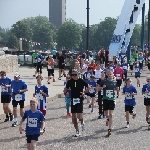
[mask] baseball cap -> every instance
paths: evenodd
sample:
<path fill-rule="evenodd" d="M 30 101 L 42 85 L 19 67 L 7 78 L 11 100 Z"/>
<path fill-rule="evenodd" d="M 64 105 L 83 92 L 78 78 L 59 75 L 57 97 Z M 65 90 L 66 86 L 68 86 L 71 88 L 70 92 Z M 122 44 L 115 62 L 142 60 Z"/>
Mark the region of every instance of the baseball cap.
<path fill-rule="evenodd" d="M 14 77 L 19 77 L 20 75 L 17 71 L 14 75 Z"/>

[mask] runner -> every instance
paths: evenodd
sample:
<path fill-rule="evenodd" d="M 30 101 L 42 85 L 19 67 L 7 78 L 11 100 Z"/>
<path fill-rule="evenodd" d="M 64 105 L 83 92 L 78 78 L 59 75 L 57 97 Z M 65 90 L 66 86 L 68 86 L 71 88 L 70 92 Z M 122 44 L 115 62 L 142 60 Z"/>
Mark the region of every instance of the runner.
<path fill-rule="evenodd" d="M 130 68 L 131 74 L 131 76 L 133 72 L 133 68 L 135 60 L 133 57 L 133 55 L 131 55 L 131 57 L 129 61 Z"/>
<path fill-rule="evenodd" d="M 37 71 L 38 75 L 41 75 L 42 73 L 42 69 L 44 58 L 41 53 L 42 52 L 38 52 L 37 61 Z"/>
<path fill-rule="evenodd" d="M 140 69 L 143 70 L 143 63 L 144 57 L 142 52 L 140 52 L 138 58 Z"/>
<path fill-rule="evenodd" d="M 11 83 L 12 91 L 12 97 L 13 113 L 14 117 L 12 127 L 16 127 L 18 123 L 17 116 L 17 106 L 19 103 L 20 107 L 20 116 L 22 117 L 24 113 L 24 106 L 25 96 L 25 92 L 28 91 L 26 83 L 22 80 L 20 80 L 20 76 L 18 72 L 17 71 L 14 75 L 14 81 L 13 79 Z"/>
<path fill-rule="evenodd" d="M 45 119 L 41 111 L 37 110 L 37 105 L 38 103 L 36 98 L 32 98 L 30 101 L 30 109 L 25 111 L 25 112 L 20 122 L 20 125 L 19 130 L 21 135 L 24 130 L 22 127 L 23 123 L 25 120 L 26 118 L 27 120 L 26 127 L 25 134 L 26 132 L 27 142 L 27 149 L 30 150 L 36 150 L 36 144 L 38 140 L 39 136 L 43 134 L 43 130 L 45 127 L 45 123 L 44 121 Z"/>
<path fill-rule="evenodd" d="M 140 77 L 140 73 L 141 75 L 140 68 L 140 67 L 138 63 L 136 61 L 134 67 L 135 73 L 135 77 L 137 81 L 137 87 L 140 87 L 140 79 L 139 81 Z"/>
<path fill-rule="evenodd" d="M 64 93 L 65 94 L 65 100 L 67 113 L 66 116 L 67 117 L 71 116 L 71 114 L 69 110 L 69 109 L 71 102 L 71 91 L 70 88 L 67 92 L 69 93 Z M 64 83 L 64 90 L 63 93 L 65 91 L 65 89 L 67 82 L 71 79 L 69 75 L 66 76 L 66 81 Z"/>
<path fill-rule="evenodd" d="M 144 104 L 146 107 L 146 120 L 149 125 L 150 123 L 150 119 L 149 121 L 150 115 L 150 76 L 148 76 L 146 82 L 147 80 L 147 84 L 143 85 L 142 92 L 143 95 L 144 93 Z"/>
<path fill-rule="evenodd" d="M 102 67 L 98 64 L 97 63 L 96 69 L 94 71 L 95 78 L 95 82 L 97 82 L 101 77 L 101 73 L 104 71 L 100 68 Z"/>
<path fill-rule="evenodd" d="M 124 79 L 124 70 L 119 66 L 121 66 L 118 62 L 117 66 L 118 67 L 114 69 L 114 74 L 116 78 L 117 83 L 116 87 L 117 85 L 117 99 L 119 97 L 120 89 L 122 83 L 122 79 Z"/>
<path fill-rule="evenodd" d="M 150 72 L 150 55 L 148 53 L 147 62 L 148 69 Z"/>
<path fill-rule="evenodd" d="M 107 118 L 106 122 L 106 126 L 108 126 L 108 136 L 111 135 L 112 127 L 113 113 L 115 106 L 115 91 L 117 82 L 113 79 L 114 75 L 113 72 L 109 71 L 107 75 L 108 75 L 108 79 L 102 81 L 100 85 L 101 89 L 100 87 L 100 90 L 103 90 L 103 106 L 105 115 Z"/>
<path fill-rule="evenodd" d="M 47 83 L 50 84 L 51 75 L 53 78 L 53 82 L 55 82 L 54 73 L 54 65 L 55 63 L 53 57 L 52 59 L 52 55 L 49 54 L 47 58 L 46 59 L 47 65 L 48 75 L 48 79 Z"/>
<path fill-rule="evenodd" d="M 105 80 L 105 73 L 102 72 L 101 77 L 97 82 L 97 86 L 98 96 L 98 102 L 99 110 L 99 114 L 98 119 L 101 119 L 105 117 L 104 113 L 103 104 L 103 90 L 100 90 L 100 85 L 103 80 Z"/>
<path fill-rule="evenodd" d="M 92 108 L 91 113 L 94 113 L 94 106 L 96 91 L 96 82 L 93 80 L 95 79 L 94 75 L 91 75 L 90 78 L 91 79 L 87 81 L 88 85 L 91 87 L 87 94 L 87 100 L 89 104 L 89 108 Z"/>
<path fill-rule="evenodd" d="M 35 75 L 32 76 L 35 77 L 36 77 L 37 71 L 37 58 L 39 54 L 38 55 L 38 50 L 35 50 L 35 53 L 32 54 L 33 62 L 35 70 Z"/>
<path fill-rule="evenodd" d="M 87 80 L 85 81 L 89 80 L 91 75 L 93 75 L 93 71 L 91 67 L 88 67 L 87 73 L 86 71 L 83 75 L 83 79 Z"/>
<path fill-rule="evenodd" d="M 129 67 L 129 65 L 124 58 L 122 65 L 121 63 L 121 67 L 123 68 L 124 72 L 124 76 L 123 80 L 125 81 L 127 79 L 127 75 Z"/>
<path fill-rule="evenodd" d="M 84 99 L 83 97 L 86 91 L 87 93 L 89 89 L 88 85 L 83 79 L 79 78 L 78 73 L 78 71 L 74 69 L 72 71 L 71 77 L 72 75 L 72 79 L 71 79 L 67 82 L 66 87 L 64 90 L 64 93 L 67 94 L 67 92 L 70 88 L 71 90 L 71 109 L 72 117 L 72 121 L 76 130 L 76 132 L 74 136 L 76 137 L 80 136 L 80 134 L 78 126 L 77 118 L 78 118 L 80 122 L 81 121 L 82 130 L 86 129 L 85 128 L 85 125 L 83 119 L 83 99 Z M 85 92 L 83 92 L 84 87 L 86 87 L 86 88 Z"/>
<path fill-rule="evenodd" d="M 9 106 L 9 104 L 11 101 L 11 79 L 7 77 L 6 78 L 6 73 L 5 71 L 1 71 L 0 73 L 1 77 L 0 79 L 1 93 L 1 103 L 3 104 L 3 108 L 5 115 L 6 113 L 6 117 L 4 121 L 5 122 L 14 120 L 13 119 L 13 117 L 12 112 Z"/>
<path fill-rule="evenodd" d="M 136 116 L 136 114 L 137 113 L 133 112 L 133 110 L 136 104 L 136 101 L 134 95 L 137 95 L 137 91 L 136 88 L 132 85 L 132 81 L 129 77 L 127 80 L 126 78 L 125 84 L 126 82 L 126 86 L 123 87 L 123 95 L 125 95 L 125 98 L 124 103 L 125 103 L 126 121 L 127 123 L 126 128 L 129 128 L 130 124 L 129 126 L 129 115 L 132 115 L 133 120 Z"/>

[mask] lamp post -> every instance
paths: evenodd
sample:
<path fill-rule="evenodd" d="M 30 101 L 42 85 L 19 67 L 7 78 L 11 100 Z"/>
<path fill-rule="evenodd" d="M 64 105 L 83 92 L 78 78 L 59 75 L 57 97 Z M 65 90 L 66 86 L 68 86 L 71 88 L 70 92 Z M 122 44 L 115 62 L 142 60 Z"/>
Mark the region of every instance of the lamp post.
<path fill-rule="evenodd" d="M 22 38 L 19 38 L 20 51 L 22 51 Z"/>
<path fill-rule="evenodd" d="M 86 50 L 87 60 L 89 57 L 89 8 L 90 10 L 89 5 L 89 0 L 87 0 L 87 9 L 86 7 L 87 11 L 87 31 L 86 44 Z"/>
<path fill-rule="evenodd" d="M 145 37 L 144 33 L 145 19 L 145 4 L 144 2 L 142 9 L 142 22 L 141 35 L 141 46 L 142 52 L 144 49 L 144 35 Z"/>

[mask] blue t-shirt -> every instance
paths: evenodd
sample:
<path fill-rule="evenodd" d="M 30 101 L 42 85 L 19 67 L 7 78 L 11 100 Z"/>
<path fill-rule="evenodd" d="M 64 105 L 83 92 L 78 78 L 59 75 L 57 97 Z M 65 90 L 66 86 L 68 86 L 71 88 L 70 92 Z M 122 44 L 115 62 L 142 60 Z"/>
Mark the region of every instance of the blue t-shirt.
<path fill-rule="evenodd" d="M 28 88 L 27 87 L 26 83 L 22 80 L 17 81 L 13 80 L 12 79 L 11 85 L 13 93 L 12 97 L 14 101 L 15 99 L 16 101 L 25 100 L 25 93 L 24 92 L 20 93 L 19 94 L 19 90 L 23 90 Z"/>
<path fill-rule="evenodd" d="M 122 63 L 121 67 L 123 68 L 125 74 L 126 72 L 127 74 L 128 68 L 129 65 L 126 63 Z"/>
<path fill-rule="evenodd" d="M 36 59 L 37 63 L 43 63 L 44 57 L 45 56 L 39 55 L 38 55 Z"/>
<path fill-rule="evenodd" d="M 120 52 L 119 54 L 119 58 L 122 62 L 125 57 L 126 55 L 126 53 L 124 53 Z"/>
<path fill-rule="evenodd" d="M 48 89 L 45 85 L 41 85 L 39 88 L 37 84 L 35 87 L 35 94 L 38 101 L 38 109 L 46 110 L 46 105 L 47 101 L 46 100 L 46 96 L 43 95 L 39 93 L 40 91 L 40 90 L 47 94 L 48 95 L 49 95 L 48 90 Z"/>
<path fill-rule="evenodd" d="M 93 75 L 93 72 L 85 72 L 84 75 L 86 79 L 90 79 L 90 76 Z"/>
<path fill-rule="evenodd" d="M 93 57 L 95 60 L 97 53 L 96 52 L 92 52 Z"/>
<path fill-rule="evenodd" d="M 67 90 L 67 91 L 69 94 L 70 95 L 65 97 L 70 98 L 71 98 L 71 90 Z M 65 88 L 67 83 L 67 82 L 65 80 L 64 85 Z"/>
<path fill-rule="evenodd" d="M 140 74 L 140 68 L 141 70 L 140 66 L 134 66 L 135 76 L 140 76 L 141 72 Z"/>
<path fill-rule="evenodd" d="M 114 72 L 114 69 L 117 67 L 114 65 L 109 67 L 110 71 Z"/>
<path fill-rule="evenodd" d="M 124 101 L 125 105 L 134 106 L 136 105 L 135 97 L 132 95 L 130 94 L 135 93 L 137 93 L 137 91 L 135 87 L 131 85 L 130 87 L 124 86 L 123 88 L 123 92 L 125 95 L 125 100 Z"/>
<path fill-rule="evenodd" d="M 6 89 L 5 85 L 11 85 L 11 79 L 7 77 L 3 79 L 1 77 L 0 79 L 1 93 L 1 95 L 10 95 L 11 93 L 11 87 L 7 88 Z"/>
<path fill-rule="evenodd" d="M 139 55 L 138 57 L 139 63 L 142 63 L 143 61 L 143 56 Z"/>
<path fill-rule="evenodd" d="M 88 80 L 87 82 L 91 87 L 91 88 L 88 93 L 89 94 L 96 94 L 96 88 L 95 90 L 96 86 L 96 82 L 94 81 Z"/>
<path fill-rule="evenodd" d="M 41 125 L 41 121 L 42 123 L 45 119 L 44 116 L 42 112 L 38 110 L 36 112 L 32 112 L 30 108 L 29 110 L 26 110 L 22 118 L 23 119 L 27 119 L 26 128 L 26 135 L 31 135 L 40 134 Z"/>
<path fill-rule="evenodd" d="M 56 50 L 52 50 L 51 53 L 52 55 L 56 56 L 57 52 Z"/>
<path fill-rule="evenodd" d="M 149 93 L 145 93 L 144 96 L 146 98 L 150 99 L 150 85 L 146 84 L 144 84 L 142 88 L 142 93 L 146 92 L 144 91 L 149 91 Z"/>

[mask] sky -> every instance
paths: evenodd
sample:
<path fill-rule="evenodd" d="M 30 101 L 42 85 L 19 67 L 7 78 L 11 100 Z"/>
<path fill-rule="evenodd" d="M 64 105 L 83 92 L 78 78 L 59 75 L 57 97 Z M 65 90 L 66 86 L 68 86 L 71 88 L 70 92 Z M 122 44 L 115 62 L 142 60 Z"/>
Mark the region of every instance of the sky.
<path fill-rule="evenodd" d="M 35 17 L 39 15 L 41 16 L 45 16 L 49 17 L 49 0 L 0 0 L 0 26 L 3 28 L 9 28 L 18 21 L 25 18 L 30 17 Z M 102 19 L 103 21 L 105 17 L 111 17 L 115 18 L 120 15 L 122 7 L 124 3 L 124 0 L 89 0 L 90 2 L 90 25 L 99 23 Z M 67 7 L 66 5 L 67 13 L 66 11 L 67 18 L 71 18 L 75 21 L 80 24 L 85 24 L 86 26 L 86 12 L 87 0 L 66 0 L 67 2 Z M 148 12 L 148 8 L 149 0 L 145 0 L 146 4 L 146 15 Z M 137 23 L 141 23 L 141 14 L 138 19 Z"/>

